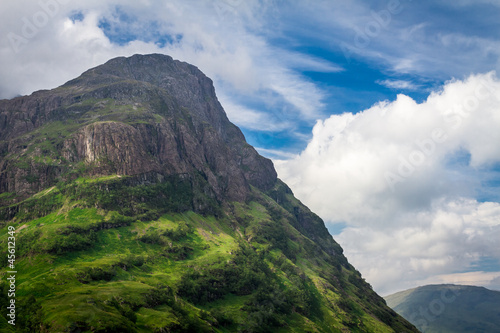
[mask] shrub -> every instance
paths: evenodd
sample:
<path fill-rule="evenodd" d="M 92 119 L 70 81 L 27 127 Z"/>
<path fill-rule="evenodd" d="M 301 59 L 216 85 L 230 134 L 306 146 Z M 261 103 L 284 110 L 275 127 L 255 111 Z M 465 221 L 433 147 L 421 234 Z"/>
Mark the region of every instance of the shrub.
<path fill-rule="evenodd" d="M 175 300 L 173 290 L 169 286 L 165 285 L 159 285 L 148 292 L 144 296 L 145 300 L 145 304 L 144 306 L 148 308 L 152 308 L 163 305 L 168 305 L 174 308 Z"/>
<path fill-rule="evenodd" d="M 178 241 L 184 238 L 189 234 L 193 232 L 193 229 L 183 221 L 180 221 L 176 229 L 169 229 L 164 232 L 163 235 L 174 241 Z"/>
<path fill-rule="evenodd" d="M 235 323 L 234 322 L 233 318 L 224 310 L 219 308 L 215 308 L 210 311 L 210 315 L 215 318 L 217 327 L 228 327 Z"/>
<path fill-rule="evenodd" d="M 117 274 L 113 267 L 108 267 L 104 269 L 97 267 L 88 267 L 84 269 L 84 270 L 77 274 L 78 280 L 82 283 L 88 283 L 92 281 L 111 281 Z"/>
<path fill-rule="evenodd" d="M 120 265 L 122 265 L 126 267 L 134 266 L 139 267 L 143 266 L 145 262 L 145 258 L 144 256 L 129 254 L 131 255 L 129 255 L 121 260 Z"/>
<path fill-rule="evenodd" d="M 94 231 L 90 231 L 82 234 L 76 233 L 71 233 L 67 235 L 62 234 L 56 235 L 46 240 L 45 250 L 46 252 L 59 255 L 74 251 L 84 250 L 89 248 L 94 245 L 97 240 L 97 237 Z"/>
<path fill-rule="evenodd" d="M 148 233 L 146 234 L 141 236 L 137 238 L 140 241 L 144 243 L 150 244 L 154 244 L 162 246 L 168 245 L 166 239 L 159 234 L 155 233 Z"/>

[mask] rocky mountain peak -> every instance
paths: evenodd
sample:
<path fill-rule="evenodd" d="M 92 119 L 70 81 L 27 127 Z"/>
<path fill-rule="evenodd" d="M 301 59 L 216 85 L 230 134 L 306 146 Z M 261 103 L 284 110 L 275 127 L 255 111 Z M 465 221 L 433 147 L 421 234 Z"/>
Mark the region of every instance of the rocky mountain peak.
<path fill-rule="evenodd" d="M 69 177 L 81 176 L 87 174 L 94 175 L 120 174 L 125 175 L 156 174 L 160 177 L 184 174 L 198 174 L 210 184 L 207 195 L 219 201 L 227 200 L 245 200 L 252 185 L 263 190 L 271 188 L 276 181 L 276 173 L 271 161 L 259 155 L 254 148 L 247 144 L 241 131 L 229 121 L 216 96 L 212 81 L 194 66 L 174 60 L 168 56 L 155 54 L 115 58 L 102 65 L 89 70 L 55 90 L 36 92 L 29 96 L 0 101 L 0 151 L 4 157 L 0 163 L 0 190 L 17 193 L 20 200 Z M 22 162 L 25 167 L 22 171 L 12 166 Z M 78 164 L 79 171 L 74 170 Z"/>
<path fill-rule="evenodd" d="M 192 117 L 201 122 L 208 122 L 221 134 L 226 135 L 223 129 L 230 125 L 223 109 L 216 97 L 212 80 L 206 76 L 196 67 L 190 64 L 173 59 L 169 56 L 157 54 L 149 55 L 135 55 L 131 57 L 120 57 L 112 59 L 102 65 L 87 71 L 79 78 L 69 82 L 64 86 L 81 85 L 99 85 L 108 82 L 112 84 L 143 83 L 146 87 L 150 85 L 165 91 L 174 99 L 178 107 L 187 109 Z"/>

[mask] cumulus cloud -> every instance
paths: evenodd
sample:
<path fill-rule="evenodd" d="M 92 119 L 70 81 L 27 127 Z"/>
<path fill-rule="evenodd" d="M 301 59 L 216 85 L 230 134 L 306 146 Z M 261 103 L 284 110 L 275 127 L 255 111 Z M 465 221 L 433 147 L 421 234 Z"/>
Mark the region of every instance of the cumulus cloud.
<path fill-rule="evenodd" d="M 381 102 L 357 114 L 345 113 L 317 122 L 313 129 L 313 137 L 305 150 L 295 158 L 275 162 L 279 175 L 290 185 L 296 195 L 330 224 L 343 223 L 346 227 L 336 238 L 344 247 L 348 257 L 378 291 L 383 292 L 410 287 L 429 276 L 439 275 L 471 268 L 474 263 L 486 256 L 500 260 L 500 251 L 495 244 L 500 235 L 500 204 L 490 200 L 479 201 L 475 197 L 485 175 L 495 171 L 495 165 L 500 162 L 500 80 L 492 73 L 474 75 L 465 80 L 450 81 L 420 104 L 406 95 L 399 95 L 395 101 Z"/>

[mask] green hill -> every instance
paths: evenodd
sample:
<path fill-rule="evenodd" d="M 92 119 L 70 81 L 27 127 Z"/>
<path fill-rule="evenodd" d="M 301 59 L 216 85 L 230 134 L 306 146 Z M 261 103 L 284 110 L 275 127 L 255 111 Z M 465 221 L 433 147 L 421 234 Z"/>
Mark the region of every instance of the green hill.
<path fill-rule="evenodd" d="M 412 323 L 420 330 L 425 333 L 455 333 L 466 332 L 489 333 L 500 332 L 500 292 L 486 289 L 482 287 L 451 285 L 429 285 L 396 293 L 385 298 L 389 306 Z"/>
<path fill-rule="evenodd" d="M 56 89 L 0 102 L 0 255 L 2 280 L 0 298 L 2 331 L 33 332 L 417 332 L 414 327 L 388 307 L 344 257 L 341 248 L 328 233 L 323 221 L 295 198 L 289 188 L 278 179 L 272 163 L 259 155 L 245 140 L 239 129 L 229 122 L 216 97 L 212 82 L 195 67 L 162 55 L 136 56 L 128 58 L 115 58 Z M 6 323 L 8 303 L 15 299 L 15 327 Z M 9 297 L 7 278 L 15 269 L 15 297 Z M 15 237 L 15 261 L 9 261 L 9 236 Z"/>

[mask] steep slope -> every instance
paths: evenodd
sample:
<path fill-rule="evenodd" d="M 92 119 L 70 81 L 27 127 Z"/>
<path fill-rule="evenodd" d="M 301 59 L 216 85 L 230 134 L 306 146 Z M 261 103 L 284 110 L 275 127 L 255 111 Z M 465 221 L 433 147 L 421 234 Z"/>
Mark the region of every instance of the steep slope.
<path fill-rule="evenodd" d="M 500 332 L 500 291 L 492 291 L 482 287 L 451 285 L 430 285 L 404 291 L 385 297 L 388 305 L 411 322 L 420 330 L 425 333 L 441 332 L 440 333 L 480 332 L 489 333 Z"/>
<path fill-rule="evenodd" d="M 230 123 L 216 97 L 212 82 L 195 67 L 163 55 L 136 55 L 129 58 L 115 58 L 56 89 L 0 102 L 0 201 L 2 278 L 4 282 L 8 271 L 16 270 L 16 329 L 34 332 L 230 332 L 416 332 L 415 328 L 390 309 L 346 260 L 340 247 L 328 233 L 323 221 L 298 201 L 287 186 L 278 179 L 272 163 L 259 155 L 245 140 L 240 130 Z M 7 260 L 9 227 L 16 229 L 16 261 Z M 13 329 L 5 322 L 8 285 L 4 283 L 1 301 L 3 330 Z"/>

